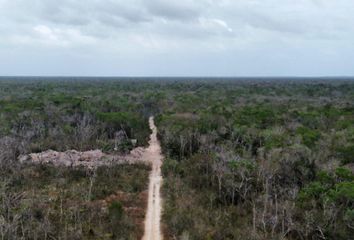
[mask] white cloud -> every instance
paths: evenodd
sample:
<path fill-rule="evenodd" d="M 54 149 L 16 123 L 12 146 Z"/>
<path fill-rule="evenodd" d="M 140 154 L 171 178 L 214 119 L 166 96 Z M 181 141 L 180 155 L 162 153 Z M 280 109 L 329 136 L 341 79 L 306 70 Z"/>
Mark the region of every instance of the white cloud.
<path fill-rule="evenodd" d="M 38 33 L 44 38 L 51 41 L 57 41 L 58 39 L 58 38 L 54 32 L 48 27 L 43 25 L 39 25 L 39 26 L 34 27 L 34 30 Z"/>
<path fill-rule="evenodd" d="M 95 39 L 92 37 L 83 35 L 79 30 L 71 28 L 59 29 L 61 28 L 51 28 L 45 25 L 38 25 L 33 28 L 34 32 L 37 34 L 38 38 L 42 44 L 59 46 L 68 47 L 78 44 L 82 45 L 91 44 L 95 43 Z"/>
<path fill-rule="evenodd" d="M 227 23 L 224 21 L 220 19 L 210 18 L 212 19 L 204 18 L 200 18 L 199 21 L 203 28 L 215 30 L 216 31 L 220 29 L 225 30 L 230 33 L 233 32 L 233 29 L 229 27 Z"/>

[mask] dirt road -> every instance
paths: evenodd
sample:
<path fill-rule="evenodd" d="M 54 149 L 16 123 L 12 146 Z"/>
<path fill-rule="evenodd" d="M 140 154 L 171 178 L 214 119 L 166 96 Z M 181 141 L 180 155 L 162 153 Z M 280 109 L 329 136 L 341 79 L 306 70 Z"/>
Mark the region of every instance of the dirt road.
<path fill-rule="evenodd" d="M 149 146 L 143 154 L 142 159 L 152 162 L 152 170 L 150 174 L 149 181 L 148 206 L 146 215 L 145 220 L 145 232 L 142 240 L 162 240 L 163 238 L 161 231 L 160 225 L 161 213 L 161 202 L 160 189 L 162 181 L 161 170 L 161 166 L 163 157 L 161 153 L 161 147 L 159 142 L 157 138 L 157 129 L 154 123 L 154 118 L 150 116 L 149 123 L 152 133 L 150 136 Z"/>

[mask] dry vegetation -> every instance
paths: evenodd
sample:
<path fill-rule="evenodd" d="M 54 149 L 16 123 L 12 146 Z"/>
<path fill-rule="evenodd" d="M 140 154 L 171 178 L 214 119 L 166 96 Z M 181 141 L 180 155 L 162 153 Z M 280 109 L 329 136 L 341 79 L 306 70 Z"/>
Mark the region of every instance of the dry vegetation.
<path fill-rule="evenodd" d="M 164 184 L 163 188 L 164 204 L 163 223 L 167 238 L 176 239 L 350 239 L 354 232 L 354 84 L 352 80 L 339 79 L 335 80 L 327 79 L 318 80 L 286 79 L 279 80 L 185 79 L 146 80 L 140 79 L 71 79 L 34 79 L 30 80 L 4 79 L 0 81 L 0 153 L 1 167 L 0 204 L 0 234 L 3 239 L 139 239 L 141 235 L 147 184 L 148 167 L 123 165 L 99 168 L 95 171 L 89 171 L 79 168 L 21 165 L 16 160 L 19 155 L 48 150 L 64 151 L 74 149 L 82 151 L 100 149 L 111 154 L 116 144 L 116 132 L 123 132 L 125 137 L 119 138 L 118 149 L 120 153 L 127 153 L 133 148 L 130 139 L 138 139 L 138 146 L 146 145 L 149 133 L 147 117 L 154 114 L 165 157 L 163 168 Z"/>
<path fill-rule="evenodd" d="M 94 167 L 87 168 L 93 161 L 76 160 L 75 165 L 68 156 L 76 156 L 85 159 L 85 154 L 67 150 L 75 149 L 83 151 L 101 148 L 106 154 L 126 154 L 134 147 L 129 139 L 137 139 L 138 146 L 145 146 L 150 133 L 144 108 L 137 103 L 134 89 L 129 90 L 130 84 L 103 83 L 92 81 L 87 82 L 59 80 L 36 80 L 32 79 L 20 80 L 12 79 L 11 81 L 1 80 L 0 86 L 0 239 L 140 239 L 143 234 L 143 224 L 147 199 L 146 192 L 150 167 L 143 164 L 113 164 L 96 162 Z M 18 160 L 20 155 L 49 150 L 69 151 L 61 160 L 69 164 L 57 164 L 58 153 L 46 152 L 50 155 L 55 155 L 51 164 L 40 163 L 32 164 L 21 164 Z M 112 150 L 118 146 L 118 153 Z"/>
<path fill-rule="evenodd" d="M 167 227 L 167 233 L 171 239 L 344 239 L 350 239 L 354 232 L 354 127 L 354 83 L 350 81 L 303 81 L 299 80 L 265 81 L 247 80 L 249 81 L 185 82 L 173 85 L 186 91 L 177 91 L 169 97 L 169 108 L 165 110 L 156 118 L 166 158 L 163 167 L 164 183 L 164 222 Z"/>

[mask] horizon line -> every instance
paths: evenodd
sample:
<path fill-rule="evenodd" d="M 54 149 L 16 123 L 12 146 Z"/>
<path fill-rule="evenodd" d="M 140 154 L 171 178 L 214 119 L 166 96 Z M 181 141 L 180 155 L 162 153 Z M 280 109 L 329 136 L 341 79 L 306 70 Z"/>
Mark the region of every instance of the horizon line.
<path fill-rule="evenodd" d="M 121 75 L 122 76 L 116 75 L 0 75 L 0 78 L 16 78 L 14 77 L 23 78 L 354 78 L 354 75 L 322 75 L 304 76 L 298 75 L 300 76 L 288 75 L 259 75 L 251 76 L 253 75 L 243 76 L 213 76 L 191 75 L 145 75 L 147 76 L 141 75 L 125 75 L 127 76 Z"/>

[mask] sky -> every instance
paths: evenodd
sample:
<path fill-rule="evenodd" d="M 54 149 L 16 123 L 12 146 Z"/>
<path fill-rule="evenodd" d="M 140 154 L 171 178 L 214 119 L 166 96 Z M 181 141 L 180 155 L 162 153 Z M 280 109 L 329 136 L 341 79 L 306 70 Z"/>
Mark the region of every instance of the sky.
<path fill-rule="evenodd" d="M 354 0 L 348 0 L 59 0 L 0 0 L 0 75 L 5 76 L 31 75 L 38 76 L 231 76 L 354 76 Z"/>

